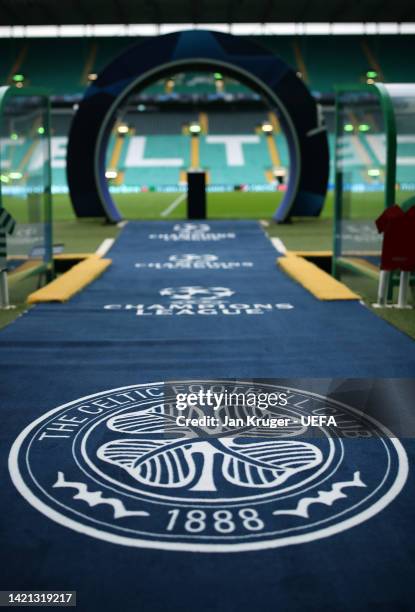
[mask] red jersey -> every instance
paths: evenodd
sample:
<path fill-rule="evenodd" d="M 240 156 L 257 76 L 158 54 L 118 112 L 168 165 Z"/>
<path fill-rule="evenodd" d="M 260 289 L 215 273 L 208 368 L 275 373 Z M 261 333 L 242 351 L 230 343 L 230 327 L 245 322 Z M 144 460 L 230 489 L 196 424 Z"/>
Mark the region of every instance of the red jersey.
<path fill-rule="evenodd" d="M 379 232 L 384 234 L 380 269 L 385 270 L 399 270 L 410 271 L 415 270 L 415 206 L 411 207 L 406 213 L 399 206 L 395 205 L 384 211 L 376 221 L 376 225 Z"/>

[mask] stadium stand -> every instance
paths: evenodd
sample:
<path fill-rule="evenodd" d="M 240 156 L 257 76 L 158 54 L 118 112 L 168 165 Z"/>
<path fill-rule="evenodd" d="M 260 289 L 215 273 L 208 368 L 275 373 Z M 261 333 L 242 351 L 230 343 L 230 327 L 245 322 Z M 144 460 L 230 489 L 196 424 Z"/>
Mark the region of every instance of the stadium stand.
<path fill-rule="evenodd" d="M 266 115 L 264 111 L 260 112 L 247 111 L 242 113 L 232 113 L 232 122 L 229 121 L 229 114 L 222 111 L 222 112 L 213 111 L 209 113 L 209 132 L 216 134 L 226 134 L 230 133 L 237 134 L 243 134 L 254 133 L 255 129 L 266 119 Z"/>
<path fill-rule="evenodd" d="M 332 92 L 334 84 L 362 81 L 368 69 L 375 69 L 383 79 L 393 82 L 413 82 L 415 78 L 415 67 L 406 51 L 409 37 L 389 35 L 385 37 L 377 36 L 366 37 L 344 36 L 340 37 L 306 36 L 299 37 L 281 36 L 252 37 L 257 42 L 277 53 L 288 63 L 300 72 L 312 90 L 318 92 Z M 81 93 L 88 81 L 88 75 L 101 71 L 109 61 L 126 47 L 140 39 L 132 39 L 127 43 L 122 39 L 110 38 L 88 39 L 40 39 L 29 41 L 25 39 L 1 39 L 0 44 L 0 77 L 3 82 L 8 82 L 14 73 L 23 73 L 30 84 L 50 87 L 55 95 Z M 190 73 L 175 79 L 174 93 L 207 94 L 216 92 L 214 79 L 206 80 Z M 165 82 L 159 82 L 148 88 L 146 95 L 166 95 Z M 247 88 L 225 80 L 224 93 L 245 93 Z M 340 57 L 347 58 L 347 62 L 332 61 Z M 43 68 L 48 65 L 48 72 Z"/>
<path fill-rule="evenodd" d="M 190 108 L 181 111 L 159 112 L 154 111 L 138 112 L 129 111 L 118 119 L 109 142 L 107 157 L 107 168 L 118 172 L 117 179 L 112 182 L 113 187 L 122 186 L 126 189 L 141 187 L 164 188 L 178 186 L 183 180 L 183 173 L 190 167 L 201 167 L 207 171 L 210 185 L 232 188 L 242 184 L 263 185 L 273 180 L 272 171 L 275 167 L 289 168 L 289 160 L 286 139 L 277 129 L 272 136 L 265 137 L 260 128 L 261 124 L 269 119 L 267 109 L 232 112 L 232 122 L 226 108 L 204 112 L 207 132 L 199 137 L 197 159 L 192 159 L 192 140 L 186 129 L 189 123 L 200 120 L 199 114 Z M 362 161 L 369 160 L 375 169 L 379 166 L 384 154 L 384 139 L 373 124 L 368 133 L 356 131 L 356 135 L 348 140 L 342 154 L 347 158 L 351 178 L 355 184 L 364 183 L 374 186 L 384 178 L 361 176 Z M 57 108 L 52 111 L 52 168 L 53 188 L 56 193 L 67 191 L 65 161 L 67 139 L 74 110 Z M 415 153 L 415 139 L 410 118 L 399 117 L 398 134 L 398 183 L 413 182 L 412 170 Z M 27 165 L 35 163 L 35 152 L 28 141 L 19 137 L 12 141 L 16 161 L 23 173 Z M 331 158 L 330 185 L 334 184 L 334 111 L 329 107 L 324 111 L 328 129 Z M 121 136 L 117 134 L 117 127 L 121 122 L 129 126 L 128 134 Z M 371 121 L 369 117 L 351 118 L 351 126 Z M 270 140 L 276 143 L 270 148 Z"/>
<path fill-rule="evenodd" d="M 192 160 L 192 140 L 185 128 L 192 122 L 199 120 L 199 114 L 191 109 L 167 112 L 129 112 L 120 117 L 116 124 L 108 146 L 107 168 L 118 172 L 118 178 L 111 184 L 129 189 L 142 186 L 160 188 L 177 186 L 183 179 L 182 173 L 192 166 L 204 168 L 208 173 L 209 184 L 228 188 L 243 184 L 262 185 L 272 181 L 272 169 L 276 167 L 288 168 L 289 164 L 287 145 L 284 135 L 278 130 L 271 136 L 266 137 L 259 128 L 263 122 L 269 120 L 267 110 L 232 112 L 232 122 L 226 109 L 220 110 L 210 110 L 204 114 L 208 133 L 200 135 L 197 158 Z M 365 182 L 374 185 L 383 178 L 361 176 L 362 160 L 369 159 L 374 168 L 378 167 L 384 154 L 384 139 L 374 125 L 368 133 L 358 131 L 343 150 L 354 184 Z M 65 160 L 67 139 L 73 114 L 73 109 L 54 109 L 52 113 L 52 167 L 54 192 L 63 192 L 67 190 L 66 181 Z M 398 160 L 398 183 L 413 181 L 412 173 L 415 142 L 410 120 L 402 116 L 399 120 Z M 23 171 L 26 164 L 34 163 L 31 159 L 35 152 L 30 149 L 31 143 L 18 137 L 12 144 Z M 332 108 L 326 108 L 325 116 L 328 129 L 331 158 L 330 184 L 334 184 L 334 114 Z M 129 133 L 121 137 L 117 133 L 117 127 L 121 122 L 129 126 Z M 354 124 L 369 122 L 370 117 L 353 117 Z M 271 148 L 270 139 L 275 143 Z"/>
<path fill-rule="evenodd" d="M 176 186 L 183 182 L 184 172 L 193 165 L 207 170 L 210 185 L 231 188 L 242 183 L 260 185 L 274 181 L 273 168 L 278 167 L 288 168 L 288 153 L 284 135 L 276 128 L 271 139 L 264 136 L 259 127 L 268 117 L 268 113 L 258 95 L 237 81 L 220 74 L 190 72 L 177 74 L 156 82 L 134 96 L 116 124 L 108 147 L 107 168 L 118 173 L 112 184 L 112 188 L 134 189 L 141 186 L 155 189 Z M 0 75 L 4 83 L 13 82 L 13 75 L 20 74 L 24 76 L 24 85 L 47 86 L 52 92 L 52 158 L 53 188 L 55 192 L 66 192 L 65 151 L 74 106 L 92 77 L 128 44 L 133 44 L 136 40 L 101 38 L 97 39 L 28 39 L 0 39 Z M 405 49 L 409 38 L 391 35 L 365 37 L 281 36 L 252 37 L 256 41 L 280 55 L 295 68 L 317 96 L 333 95 L 333 84 L 365 82 L 367 69 L 375 69 L 380 80 L 406 82 L 415 80 L 415 70 Z M 372 129 L 370 133 L 358 133 L 344 154 L 349 158 L 350 171 L 356 184 L 362 156 L 367 156 L 376 168 L 384 148 L 382 138 Z M 414 138 L 409 121 L 407 126 L 399 125 L 399 160 L 397 181 L 401 183 L 412 181 L 412 162 L 404 162 L 414 156 Z M 334 184 L 333 162 L 334 156 L 334 110 L 332 98 L 323 100 L 331 156 L 330 187 Z M 202 133 L 196 155 L 186 128 L 192 122 L 201 121 L 193 105 L 197 101 L 206 103 Z M 30 143 L 21 143 L 19 139 L 15 143 L 16 155 L 21 157 L 23 166 L 30 161 Z M 225 105 L 239 100 L 248 101 L 252 107 L 232 109 L 232 123 Z M 115 131 L 120 122 L 128 125 L 130 131 L 121 138 Z M 360 177 L 360 181 L 374 185 L 383 178 Z M 237 136 L 247 141 L 219 140 L 215 136 Z M 347 57 L 347 62 L 332 61 L 338 57 Z M 405 122 L 404 115 L 398 121 Z"/>

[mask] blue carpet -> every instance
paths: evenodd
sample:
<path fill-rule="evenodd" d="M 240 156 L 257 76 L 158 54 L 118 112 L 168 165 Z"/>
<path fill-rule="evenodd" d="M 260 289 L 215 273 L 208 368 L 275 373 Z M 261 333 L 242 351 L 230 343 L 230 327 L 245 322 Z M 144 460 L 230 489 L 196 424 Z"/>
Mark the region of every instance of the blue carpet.
<path fill-rule="evenodd" d="M 78 589 L 79 610 L 113 610 L 153 612 L 317 610 L 409 610 L 413 596 L 411 579 L 415 549 L 412 524 L 413 500 L 408 484 L 392 506 L 362 524 L 331 537 L 307 544 L 257 552 L 221 555 L 134 549 L 87 537 L 47 519 L 18 495 L 6 472 L 7 455 L 14 438 L 34 419 L 57 406 L 84 396 L 127 385 L 179 379 L 289 379 L 293 385 L 299 379 L 413 378 L 415 371 L 415 343 L 357 302 L 320 302 L 282 273 L 275 265 L 276 252 L 256 222 L 210 222 L 201 232 L 192 224 L 165 222 L 127 224 L 109 255 L 114 263 L 104 275 L 68 303 L 38 305 L 0 332 L 0 396 L 2 400 L 1 454 L 2 490 L 2 589 Z M 413 440 L 406 441 L 406 451 L 413 456 Z M 368 445 L 367 462 L 375 461 Z M 361 447 L 356 446 L 356 455 L 366 456 Z"/>
<path fill-rule="evenodd" d="M 87 389 L 102 389 L 102 377 L 118 385 L 172 378 L 195 377 L 372 377 L 411 377 L 415 371 L 415 342 L 381 320 L 357 302 L 320 302 L 282 273 L 275 265 L 275 250 L 255 222 L 210 222 L 216 234 L 232 233 L 237 226 L 237 238 L 212 241 L 168 241 L 147 238 L 149 234 L 172 233 L 173 223 L 156 223 L 128 224 L 110 254 L 114 263 L 104 276 L 65 305 L 51 304 L 36 307 L 1 333 L 0 342 L 7 351 L 0 364 L 12 368 L 17 380 L 38 378 L 36 372 L 46 368 L 51 372 L 64 366 L 69 379 L 76 378 L 76 393 L 83 378 L 84 367 L 88 367 Z M 156 315 L 155 304 L 167 306 L 172 300 L 159 294 L 163 289 L 184 286 L 225 287 L 234 293 L 223 300 L 230 305 L 243 304 L 262 314 L 221 314 L 194 314 Z M 172 269 L 136 268 L 135 264 L 168 263 L 170 255 L 207 254 L 216 255 L 222 263 L 242 262 L 252 263 L 252 267 L 228 269 Z M 136 316 L 136 304 L 146 305 L 145 316 Z M 255 309 L 256 303 L 265 307 Z"/>

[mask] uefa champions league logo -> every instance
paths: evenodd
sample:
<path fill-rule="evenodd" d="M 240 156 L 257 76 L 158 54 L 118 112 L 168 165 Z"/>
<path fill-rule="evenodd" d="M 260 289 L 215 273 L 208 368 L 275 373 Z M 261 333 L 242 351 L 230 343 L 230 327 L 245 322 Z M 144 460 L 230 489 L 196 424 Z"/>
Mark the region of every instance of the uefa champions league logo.
<path fill-rule="evenodd" d="M 208 232 L 210 230 L 210 226 L 208 224 L 200 223 L 180 223 L 173 226 L 173 231 L 178 232 L 186 232 L 193 233 L 197 232 L 204 233 Z"/>
<path fill-rule="evenodd" d="M 222 300 L 225 298 L 231 297 L 235 292 L 228 288 L 224 287 L 214 287 L 192 286 L 183 286 L 179 287 L 171 287 L 160 290 L 160 295 L 169 297 L 173 300 L 184 301 L 186 302 L 191 301 L 195 301 L 201 303 L 205 302 L 209 303 Z"/>
<path fill-rule="evenodd" d="M 208 264 L 218 260 L 218 256 L 211 254 L 202 255 L 192 254 L 185 254 L 181 255 L 171 255 L 169 258 L 170 261 L 176 264 L 187 265 L 191 265 L 195 263 Z"/>
<path fill-rule="evenodd" d="M 194 242 L 209 241 L 214 241 L 214 242 L 236 238 L 235 232 L 224 232 L 212 231 L 211 226 L 205 223 L 182 222 L 174 225 L 171 232 L 167 232 L 154 234 L 155 233 L 149 234 L 148 238 L 151 240 L 174 241 Z"/>
<path fill-rule="evenodd" d="M 255 550 L 303 543 L 330 536 L 364 522 L 385 508 L 400 493 L 407 476 L 407 457 L 401 444 L 374 419 L 363 417 L 351 407 L 318 395 L 281 386 L 239 382 L 203 381 L 203 388 L 261 392 L 285 392 L 287 405 L 266 409 L 263 414 L 289 418 L 290 425 L 278 431 L 263 427 L 194 426 L 192 417 L 203 416 L 201 406 L 193 405 L 185 410 L 187 426 L 178 426 L 175 410 L 175 393 L 198 389 L 201 382 L 189 381 L 180 383 L 138 385 L 102 392 L 54 409 L 27 426 L 14 443 L 9 460 L 10 474 L 17 489 L 28 502 L 51 520 L 93 538 L 128 546 L 204 552 L 227 552 Z M 311 435 L 299 417 L 324 414 L 336 415 L 337 427 L 320 426 L 316 435 Z M 225 403 L 218 408 L 222 424 L 232 416 L 242 416 L 249 411 L 246 405 L 230 406 Z M 369 451 L 371 462 L 364 461 Z"/>

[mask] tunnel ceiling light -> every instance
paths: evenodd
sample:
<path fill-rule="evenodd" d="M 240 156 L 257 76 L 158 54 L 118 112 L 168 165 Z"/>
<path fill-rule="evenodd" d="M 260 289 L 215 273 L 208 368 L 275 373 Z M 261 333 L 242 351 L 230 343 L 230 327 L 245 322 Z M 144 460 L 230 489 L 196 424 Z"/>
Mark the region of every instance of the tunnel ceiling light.
<path fill-rule="evenodd" d="M 262 131 L 266 134 L 271 134 L 273 131 L 273 127 L 271 123 L 266 122 L 264 123 L 263 123 L 261 127 Z"/>
<path fill-rule="evenodd" d="M 110 180 L 115 179 L 117 178 L 118 174 L 119 173 L 115 170 L 107 170 L 105 173 L 105 177 Z"/>
<path fill-rule="evenodd" d="M 354 130 L 354 128 L 352 124 L 345 124 L 343 129 L 344 129 L 345 132 L 353 132 Z"/>
<path fill-rule="evenodd" d="M 189 132 L 194 135 L 200 134 L 201 130 L 201 127 L 199 123 L 195 122 L 189 125 Z"/>
<path fill-rule="evenodd" d="M 367 124 L 360 124 L 358 128 L 360 132 L 366 132 L 370 131 L 370 126 Z"/>
<path fill-rule="evenodd" d="M 122 124 L 118 126 L 117 129 L 118 134 L 123 135 L 128 134 L 129 130 L 129 129 L 128 125 L 124 124 Z"/>
<path fill-rule="evenodd" d="M 367 172 L 370 177 L 379 177 L 380 175 L 380 170 L 376 168 L 371 168 L 373 169 L 369 169 Z"/>

